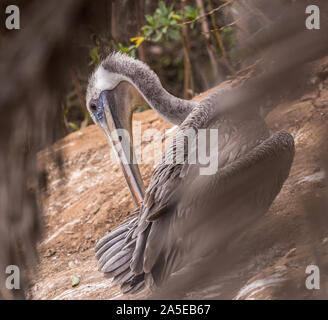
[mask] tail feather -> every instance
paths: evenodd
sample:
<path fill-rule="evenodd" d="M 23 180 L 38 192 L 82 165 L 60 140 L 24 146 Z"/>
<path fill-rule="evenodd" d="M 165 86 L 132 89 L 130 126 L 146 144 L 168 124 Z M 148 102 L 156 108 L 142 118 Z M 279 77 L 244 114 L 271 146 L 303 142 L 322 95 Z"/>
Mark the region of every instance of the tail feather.
<path fill-rule="evenodd" d="M 126 243 L 130 243 L 131 240 L 133 236 L 134 230 L 134 229 L 132 226 L 130 229 L 126 234 L 125 244 Z"/>
<path fill-rule="evenodd" d="M 127 271 L 131 271 L 130 267 L 130 263 L 128 260 L 127 262 L 123 264 L 119 267 L 113 271 L 111 272 L 105 272 L 104 274 L 106 278 L 114 278 L 119 277 L 122 273 Z"/>
<path fill-rule="evenodd" d="M 135 248 L 136 242 L 137 239 L 135 239 L 137 238 L 133 239 L 129 242 L 123 247 L 123 251 L 124 249 L 133 248 L 131 247 Z"/>
<path fill-rule="evenodd" d="M 99 269 L 101 269 L 107 261 L 122 249 L 122 245 L 125 243 L 125 239 L 121 239 L 123 240 L 120 240 L 107 250 L 101 255 L 98 261 Z"/>
<path fill-rule="evenodd" d="M 133 274 L 130 269 L 131 268 L 128 268 L 113 278 L 112 285 L 117 285 L 124 282 L 128 281 L 133 278 L 134 275 Z"/>
<path fill-rule="evenodd" d="M 130 261 L 128 260 L 127 262 L 123 264 L 119 267 L 116 269 L 111 273 L 113 277 L 116 277 L 120 275 L 127 270 L 130 271 Z"/>
<path fill-rule="evenodd" d="M 102 247 L 111 240 L 115 238 L 123 232 L 126 231 L 129 224 L 129 221 L 124 223 L 117 228 L 110 232 L 98 241 L 95 248 L 96 252 L 100 250 L 101 248 Z"/>
<path fill-rule="evenodd" d="M 129 280 L 124 282 L 121 286 L 122 291 L 124 294 L 129 293 L 136 293 L 143 289 L 144 287 L 144 274 L 142 274 L 140 275 L 134 276 L 130 279 Z"/>
<path fill-rule="evenodd" d="M 133 287 L 128 293 L 131 294 L 135 294 L 141 291 L 145 288 L 145 283 L 146 282 L 142 281 L 140 282 Z"/>
<path fill-rule="evenodd" d="M 100 249 L 96 251 L 96 255 L 97 259 L 98 259 L 114 245 L 119 241 L 126 238 L 125 237 L 127 232 L 126 231 L 122 233 L 121 233 L 117 236 L 114 238 L 112 238 L 106 243 L 101 247 L 100 248 Z"/>
<path fill-rule="evenodd" d="M 125 251 L 121 251 L 109 259 L 104 265 L 101 270 L 101 271 L 106 272 L 111 272 L 127 262 L 130 261 L 131 257 L 131 250 L 123 250 Z"/>
<path fill-rule="evenodd" d="M 146 243 L 147 238 L 150 230 L 150 228 L 148 228 L 138 236 L 136 243 L 131 262 L 131 268 L 135 274 L 142 274 L 143 272 L 143 267 L 144 263 L 143 258 L 143 252 L 145 251 Z"/>
<path fill-rule="evenodd" d="M 136 249 L 137 241 L 133 234 L 137 227 L 138 223 L 137 216 L 132 219 L 124 223 L 114 230 L 100 239 L 96 246 L 96 255 L 98 262 L 99 269 L 104 273 L 106 278 L 113 278 L 112 285 L 121 285 L 121 289 L 123 293 L 136 293 L 142 290 L 145 286 L 144 273 L 137 275 L 135 273 L 131 268 L 131 262 L 133 259 L 133 253 Z M 137 215 L 140 209 L 138 209 L 133 213 Z"/>

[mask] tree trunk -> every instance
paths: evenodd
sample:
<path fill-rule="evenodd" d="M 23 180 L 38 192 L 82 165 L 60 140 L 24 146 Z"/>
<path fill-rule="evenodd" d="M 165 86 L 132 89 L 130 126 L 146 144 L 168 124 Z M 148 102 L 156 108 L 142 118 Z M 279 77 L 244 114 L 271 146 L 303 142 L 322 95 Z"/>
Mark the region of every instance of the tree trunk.
<path fill-rule="evenodd" d="M 206 18 L 205 16 L 203 20 L 202 18 L 201 27 L 204 36 L 206 40 L 206 45 L 208 56 L 209 56 L 214 78 L 217 79 L 219 76 L 218 67 L 217 62 L 215 56 L 215 49 L 211 41 L 211 38 L 209 26 Z M 203 0 L 196 0 L 197 6 L 200 10 L 200 15 L 203 16 L 205 15 Z"/>
<path fill-rule="evenodd" d="M 213 28 L 215 36 L 221 50 L 223 61 L 224 64 L 231 74 L 234 74 L 235 72 L 228 59 L 225 47 L 224 46 L 222 38 L 220 34 L 219 29 L 216 24 L 215 19 L 214 13 L 211 13 L 210 15 Z M 210 12 L 213 8 L 211 0 L 208 0 Z"/>
<path fill-rule="evenodd" d="M 136 20 L 138 32 L 140 31 L 143 25 L 144 7 L 144 1 L 140 0 L 135 0 L 136 18 Z M 146 62 L 145 45 L 147 44 L 144 42 L 143 44 L 138 47 L 138 58 L 143 61 Z"/>
<path fill-rule="evenodd" d="M 194 92 L 194 87 L 193 83 L 192 70 L 190 56 L 190 42 L 189 29 L 189 25 L 183 25 L 182 28 L 183 43 L 184 61 L 184 98 L 189 100 L 192 96 Z M 182 6 L 182 8 L 184 8 L 186 4 L 186 0 L 181 0 Z"/>
<path fill-rule="evenodd" d="M 111 33 L 112 39 L 116 42 L 114 43 L 119 43 L 119 29 L 117 28 L 119 21 L 118 22 L 119 11 L 118 9 L 119 1 L 115 0 L 112 0 L 111 3 Z"/>

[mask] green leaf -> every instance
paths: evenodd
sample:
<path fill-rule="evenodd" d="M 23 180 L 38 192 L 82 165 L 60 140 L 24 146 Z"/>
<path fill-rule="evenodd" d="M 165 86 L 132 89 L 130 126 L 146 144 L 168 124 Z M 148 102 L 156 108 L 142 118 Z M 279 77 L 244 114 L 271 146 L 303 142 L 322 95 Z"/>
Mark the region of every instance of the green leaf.
<path fill-rule="evenodd" d="M 162 26 L 167 24 L 166 23 L 167 19 L 163 16 L 160 16 L 157 18 L 158 26 Z"/>
<path fill-rule="evenodd" d="M 91 60 L 89 64 L 90 65 L 94 65 L 94 64 L 96 65 L 101 62 L 100 61 L 99 48 L 97 47 L 92 48 L 89 52 L 89 55 Z"/>
<path fill-rule="evenodd" d="M 230 34 L 232 32 L 232 28 L 230 27 L 226 27 L 228 28 L 223 29 L 223 33 L 228 34 Z"/>
<path fill-rule="evenodd" d="M 152 36 L 151 40 L 154 42 L 159 42 L 162 38 L 162 32 L 160 30 L 156 30 L 155 34 L 156 35 Z"/>
<path fill-rule="evenodd" d="M 185 9 L 185 18 L 190 19 L 192 20 L 197 18 L 199 14 L 199 8 L 195 8 L 190 6 L 187 6 L 183 9 Z"/>
<path fill-rule="evenodd" d="M 145 110 L 149 110 L 151 108 L 148 106 L 142 106 L 138 107 L 135 111 L 135 113 L 139 113 L 145 111 Z"/>
<path fill-rule="evenodd" d="M 71 122 L 68 122 L 68 124 L 74 131 L 78 131 L 80 128 L 75 124 Z"/>
<path fill-rule="evenodd" d="M 154 30 L 151 26 L 147 25 L 146 25 L 141 28 L 144 33 L 145 36 L 148 37 L 152 34 Z"/>
<path fill-rule="evenodd" d="M 145 15 L 145 17 L 147 21 L 150 25 L 153 25 L 154 24 L 154 20 L 152 16 L 148 15 Z"/>
<path fill-rule="evenodd" d="M 153 30 L 153 27 L 149 25 L 146 25 L 141 28 L 143 31 L 152 30 Z"/>
<path fill-rule="evenodd" d="M 160 1 L 159 4 L 159 9 L 162 14 L 166 14 L 167 10 L 165 3 L 162 1 Z"/>
<path fill-rule="evenodd" d="M 73 276 L 72 279 L 72 287 L 74 287 L 78 286 L 80 282 L 80 278 L 77 276 Z"/>
<path fill-rule="evenodd" d="M 96 47 L 95 46 L 92 50 L 91 48 L 90 55 L 92 58 L 96 58 L 97 57 L 99 53 L 98 52 L 98 48 Z"/>

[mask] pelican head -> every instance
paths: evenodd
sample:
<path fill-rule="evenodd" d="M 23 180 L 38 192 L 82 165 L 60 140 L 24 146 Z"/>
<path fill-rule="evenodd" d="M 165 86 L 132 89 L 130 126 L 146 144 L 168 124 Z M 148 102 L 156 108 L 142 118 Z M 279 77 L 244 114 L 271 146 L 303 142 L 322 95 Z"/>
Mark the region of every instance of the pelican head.
<path fill-rule="evenodd" d="M 131 93 L 132 87 L 124 76 L 108 71 L 101 64 L 92 75 L 89 81 L 86 100 L 89 113 L 93 120 L 103 131 L 109 143 L 113 148 L 116 155 L 120 163 L 125 177 L 133 197 L 137 205 L 141 205 L 143 200 L 144 187 L 138 166 L 133 160 L 135 157 L 132 140 L 132 115 L 134 106 L 131 100 Z"/>
<path fill-rule="evenodd" d="M 104 132 L 106 137 L 115 150 L 121 164 L 124 174 L 133 196 L 138 205 L 142 202 L 144 192 L 144 188 L 138 166 L 128 159 L 135 159 L 132 141 L 132 114 L 135 108 L 139 105 L 141 100 L 145 102 L 163 118 L 175 124 L 181 124 L 198 102 L 184 100 L 173 96 L 163 88 L 159 79 L 155 73 L 145 64 L 124 54 L 118 53 L 112 53 L 104 59 L 95 71 L 90 78 L 87 91 L 87 107 L 91 116 L 94 121 Z M 121 130 L 119 134 L 120 138 L 117 142 L 117 130 Z M 143 98 L 136 101 L 136 97 Z"/>

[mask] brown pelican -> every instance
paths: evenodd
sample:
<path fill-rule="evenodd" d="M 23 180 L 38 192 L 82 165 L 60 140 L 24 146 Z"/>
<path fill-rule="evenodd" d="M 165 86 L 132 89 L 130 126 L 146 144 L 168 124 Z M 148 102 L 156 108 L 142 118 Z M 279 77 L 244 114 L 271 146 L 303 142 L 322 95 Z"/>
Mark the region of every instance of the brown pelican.
<path fill-rule="evenodd" d="M 90 78 L 87 93 L 87 106 L 92 118 L 102 129 L 116 151 L 121 163 L 124 174 L 137 206 L 134 218 L 126 222 L 99 240 L 96 246 L 96 255 L 99 260 L 99 269 L 110 277 L 114 277 L 113 284 L 120 284 L 123 292 L 136 293 L 145 287 L 160 286 L 170 275 L 182 269 L 185 265 L 213 252 L 215 245 L 224 238 L 219 235 L 230 234 L 227 230 L 247 227 L 247 223 L 265 213 L 280 190 L 289 173 L 294 154 L 294 143 L 291 135 L 283 131 L 271 134 L 257 108 L 225 108 L 223 101 L 229 90 L 219 90 L 198 101 L 189 101 L 180 99 L 169 94 L 162 86 L 156 74 L 143 63 L 125 55 L 115 53 L 109 55 L 99 66 Z M 133 152 L 132 141 L 128 146 L 113 142 L 111 135 L 115 129 L 126 129 L 131 137 L 131 117 L 133 110 L 127 100 L 127 93 L 130 86 L 139 92 L 151 107 L 162 117 L 179 126 L 174 138 L 174 142 L 166 151 L 162 161 L 156 167 L 147 190 L 145 192 L 138 166 L 127 161 Z M 188 163 L 188 155 L 203 146 L 194 143 L 200 134 L 201 129 L 205 129 L 208 134 L 211 129 L 216 129 L 217 153 L 216 170 L 214 174 L 200 174 L 200 169 L 205 166 L 199 162 Z M 168 161 L 169 156 L 176 155 L 180 147 L 184 148 L 182 161 L 173 163 Z M 191 128 L 197 133 L 187 149 L 185 133 Z M 207 151 L 214 146 L 209 144 L 205 147 Z M 211 241 L 207 241 L 209 232 Z"/>

